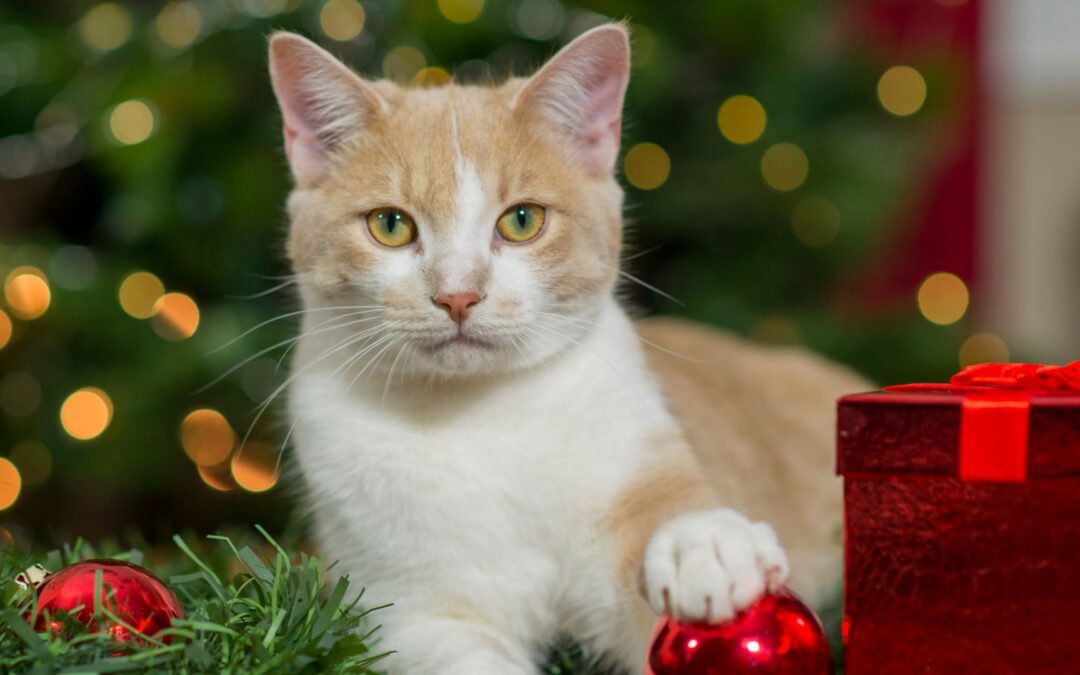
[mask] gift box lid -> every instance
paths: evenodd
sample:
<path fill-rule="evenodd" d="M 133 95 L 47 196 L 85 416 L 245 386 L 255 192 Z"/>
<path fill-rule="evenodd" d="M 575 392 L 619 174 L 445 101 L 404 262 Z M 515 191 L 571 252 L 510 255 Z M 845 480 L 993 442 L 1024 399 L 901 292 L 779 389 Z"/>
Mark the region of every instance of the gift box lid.
<path fill-rule="evenodd" d="M 962 404 L 971 391 L 961 388 L 951 391 L 948 384 L 936 389 L 929 385 L 921 385 L 907 391 L 885 391 L 851 395 L 841 398 L 838 405 L 837 473 L 846 476 L 863 474 L 958 475 Z M 1028 477 L 1055 477 L 1080 476 L 1080 395 L 1054 393 L 1050 395 L 1033 394 L 1025 397 L 1030 403 L 1030 415 L 1028 424 L 1026 473 Z"/>

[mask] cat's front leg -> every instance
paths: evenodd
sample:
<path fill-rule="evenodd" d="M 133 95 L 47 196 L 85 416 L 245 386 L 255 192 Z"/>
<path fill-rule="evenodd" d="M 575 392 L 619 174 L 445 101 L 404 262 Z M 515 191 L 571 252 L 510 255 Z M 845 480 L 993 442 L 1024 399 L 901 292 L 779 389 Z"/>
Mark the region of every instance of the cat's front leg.
<path fill-rule="evenodd" d="M 532 655 L 528 649 L 486 623 L 422 615 L 383 626 L 379 632 L 381 636 L 379 647 L 395 652 L 379 663 L 378 668 L 385 668 L 388 675 L 535 675 L 537 671 Z"/>
<path fill-rule="evenodd" d="M 749 606 L 768 590 L 776 590 L 787 580 L 788 562 L 772 528 L 764 523 L 754 523 L 730 508 L 686 512 L 660 525 L 650 539 L 643 556 L 643 581 L 647 600 L 655 612 L 669 614 L 682 621 L 723 622 Z"/>

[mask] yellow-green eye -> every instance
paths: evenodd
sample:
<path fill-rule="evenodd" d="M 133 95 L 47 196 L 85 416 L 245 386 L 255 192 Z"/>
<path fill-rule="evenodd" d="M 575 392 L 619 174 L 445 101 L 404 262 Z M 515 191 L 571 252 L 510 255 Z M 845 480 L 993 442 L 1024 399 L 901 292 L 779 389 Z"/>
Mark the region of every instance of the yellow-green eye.
<path fill-rule="evenodd" d="M 507 241 L 519 243 L 533 239 L 540 233 L 545 221 L 546 212 L 544 208 L 538 205 L 529 203 L 523 203 L 512 207 L 499 217 L 496 225 L 498 233 Z"/>
<path fill-rule="evenodd" d="M 416 239 L 417 229 L 414 222 L 410 216 L 402 211 L 392 208 L 380 208 L 370 211 L 367 217 L 368 228 L 373 238 L 379 243 L 388 247 L 400 247 L 411 243 Z"/>

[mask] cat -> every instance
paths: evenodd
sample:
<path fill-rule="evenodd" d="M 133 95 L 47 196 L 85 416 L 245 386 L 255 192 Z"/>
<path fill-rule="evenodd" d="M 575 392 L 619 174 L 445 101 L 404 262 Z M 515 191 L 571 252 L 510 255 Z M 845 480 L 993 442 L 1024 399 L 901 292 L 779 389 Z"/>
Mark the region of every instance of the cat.
<path fill-rule="evenodd" d="M 271 81 L 283 115 L 285 151 L 295 186 L 288 198 L 288 252 L 305 312 L 288 388 L 292 437 L 321 552 L 365 589 L 367 605 L 393 604 L 377 614 L 389 673 L 459 675 L 535 673 L 544 646 L 565 633 L 627 672 L 641 674 L 651 631 L 663 612 L 682 620 L 724 621 L 783 583 L 816 602 L 831 594 L 840 575 L 840 491 L 832 469 L 834 400 L 866 386 L 854 373 L 799 350 L 756 346 L 705 327 L 673 319 L 632 321 L 615 297 L 621 247 L 623 193 L 615 176 L 630 58 L 628 28 L 615 22 L 595 28 L 572 41 L 530 78 L 483 86 L 455 84 L 419 90 L 362 78 L 321 48 L 297 34 L 277 33 L 270 40 Z"/>

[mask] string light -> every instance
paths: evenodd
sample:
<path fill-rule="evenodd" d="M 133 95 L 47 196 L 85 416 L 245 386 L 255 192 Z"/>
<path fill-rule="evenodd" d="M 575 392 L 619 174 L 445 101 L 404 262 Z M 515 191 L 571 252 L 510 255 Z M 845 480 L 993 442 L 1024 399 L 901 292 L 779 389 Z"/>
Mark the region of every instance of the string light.
<path fill-rule="evenodd" d="M 239 486 L 250 492 L 264 492 L 275 486 L 279 479 L 278 460 L 278 453 L 276 448 L 268 443 L 255 441 L 246 444 L 240 448 L 231 460 L 231 469 L 232 477 Z"/>
<path fill-rule="evenodd" d="M 808 159 L 804 151 L 796 145 L 791 143 L 779 143 L 772 146 L 764 153 L 761 163 L 761 170 L 765 182 L 774 189 L 785 192 L 795 190 L 804 183 L 808 175 L 809 168 Z"/>
<path fill-rule="evenodd" d="M 425 67 L 416 72 L 411 79 L 411 85 L 421 87 L 434 87 L 443 86 L 450 83 L 451 79 L 449 72 L 442 68 L 438 67 Z"/>
<path fill-rule="evenodd" d="M 39 485 L 45 482 L 51 473 L 53 463 L 51 455 L 48 450 L 41 442 L 32 440 L 24 440 L 15 445 L 9 456 L 20 472 L 23 484 L 27 486 Z"/>
<path fill-rule="evenodd" d="M 924 104 L 927 96 L 927 86 L 925 80 L 918 70 L 909 66 L 900 65 L 892 67 L 885 71 L 879 80 L 877 87 L 878 98 L 882 106 L 889 112 L 898 116 L 909 116 L 919 111 Z"/>
<path fill-rule="evenodd" d="M 633 186 L 643 190 L 650 190 L 658 188 L 665 183 L 669 176 L 671 167 L 670 158 L 663 148 L 653 143 L 639 143 L 630 148 L 624 159 L 624 173 L 627 179 Z"/>
<path fill-rule="evenodd" d="M 220 412 L 210 409 L 200 409 L 189 413 L 180 424 L 180 437 L 183 450 L 192 461 L 203 466 L 217 465 L 227 460 L 236 443 L 236 435 L 230 424 Z"/>
<path fill-rule="evenodd" d="M 200 322 L 200 311 L 194 300 L 185 294 L 176 292 L 163 295 L 154 303 L 152 318 L 152 324 L 156 333 L 166 340 L 177 341 L 188 339 L 196 332 Z"/>
<path fill-rule="evenodd" d="M 991 333 L 977 333 L 966 339 L 959 351 L 959 362 L 961 367 L 990 362 L 999 363 L 1010 362 L 1010 353 L 1007 345 L 1001 337 Z"/>
<path fill-rule="evenodd" d="M 967 310 L 969 302 L 969 294 L 966 284 L 955 274 L 944 272 L 940 272 L 929 275 L 920 285 L 917 296 L 917 301 L 920 312 L 928 321 L 940 325 L 947 325 L 955 323 L 963 317 Z"/>
<path fill-rule="evenodd" d="M 112 401 L 105 392 L 100 389 L 92 387 L 86 387 L 75 392 L 66 399 L 61 407 L 60 416 L 61 423 L 65 431 L 74 438 L 80 440 L 90 440 L 99 436 L 105 431 L 111 421 L 113 413 Z"/>
<path fill-rule="evenodd" d="M 0 458 L 0 510 L 5 510 L 14 505 L 20 494 L 22 486 L 22 480 L 18 468 L 8 458 Z"/>
<path fill-rule="evenodd" d="M 384 58 L 382 64 L 383 77 L 399 82 L 408 82 L 417 72 L 426 67 L 427 63 L 426 58 L 421 51 L 414 47 L 405 45 L 393 48 Z"/>
<path fill-rule="evenodd" d="M 148 139 L 155 131 L 156 123 L 154 111 L 147 102 L 140 100 L 130 100 L 121 103 L 114 107 L 108 116 L 108 128 L 113 139 L 124 145 L 132 145 L 140 143 Z"/>
<path fill-rule="evenodd" d="M 139 271 L 130 274 L 124 279 L 119 288 L 118 295 L 120 305 L 124 312 L 137 319 L 147 319 L 154 315 L 157 301 L 165 294 L 165 287 L 159 278 L 151 273 L 143 271 Z"/>
<path fill-rule="evenodd" d="M 822 196 L 807 196 L 800 200 L 793 209 L 791 217 L 791 224 L 794 235 L 805 245 L 812 248 L 819 248 L 825 246 L 835 239 L 839 232 L 841 221 L 840 212 L 834 203 Z"/>
<path fill-rule="evenodd" d="M 87 13 L 78 24 L 78 34 L 85 44 L 96 51 L 111 51 L 124 45 L 130 38 L 133 28 L 133 21 L 127 10 L 120 4 L 113 2 L 108 2 L 96 6 Z"/>
<path fill-rule="evenodd" d="M 184 1 L 166 3 L 155 20 L 155 30 L 159 39 L 166 45 L 174 49 L 183 49 L 191 45 L 199 36 L 202 29 L 202 16 L 197 7 L 190 2 Z"/>
<path fill-rule="evenodd" d="M 438 0 L 437 5 L 439 10 L 444 17 L 450 21 L 455 23 L 462 24 L 469 23 L 476 20 L 482 12 L 484 7 L 484 0 Z"/>
<path fill-rule="evenodd" d="M 199 476 L 205 484 L 217 491 L 226 492 L 233 490 L 236 486 L 232 481 L 230 473 L 228 471 L 229 467 L 227 463 L 212 467 L 197 465 L 197 471 Z"/>
<path fill-rule="evenodd" d="M 757 99 L 747 95 L 737 95 L 729 98 L 719 108 L 717 116 L 717 124 L 723 136 L 731 142 L 742 145 L 751 143 L 759 139 L 764 133 L 767 122 L 767 117 L 765 109 Z"/>
<path fill-rule="evenodd" d="M 0 349 L 2 349 L 9 343 L 13 333 L 13 325 L 11 320 L 7 313 L 0 309 Z"/>
<path fill-rule="evenodd" d="M 16 268 L 9 273 L 6 280 L 4 290 L 5 299 L 11 312 L 18 318 L 26 320 L 36 319 L 43 315 L 49 307 L 51 302 L 51 293 L 46 276 L 39 268 L 23 266 Z"/>
<path fill-rule="evenodd" d="M 342 42 L 351 40 L 360 35 L 363 30 L 366 18 L 365 12 L 361 4 L 355 0 L 327 0 L 320 11 L 319 20 L 322 31 L 330 38 Z"/>

